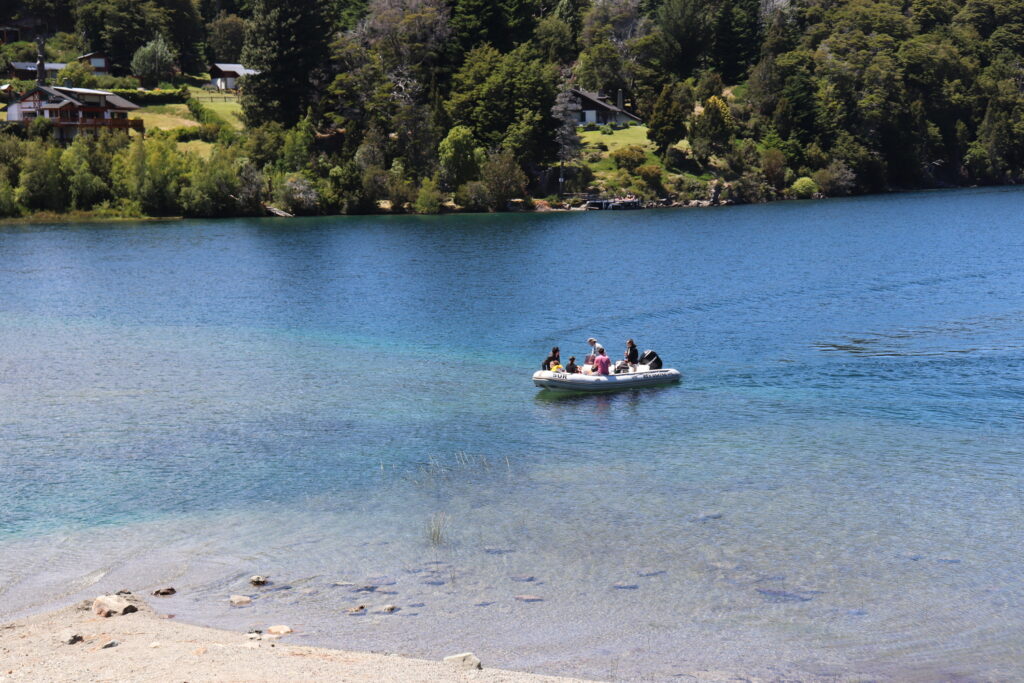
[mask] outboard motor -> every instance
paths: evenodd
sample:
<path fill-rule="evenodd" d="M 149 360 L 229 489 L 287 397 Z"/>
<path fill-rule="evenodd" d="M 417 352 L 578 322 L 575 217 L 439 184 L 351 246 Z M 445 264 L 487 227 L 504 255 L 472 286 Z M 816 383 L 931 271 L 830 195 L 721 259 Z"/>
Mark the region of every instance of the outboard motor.
<path fill-rule="evenodd" d="M 640 358 L 639 363 L 646 365 L 653 370 L 662 368 L 662 361 L 656 352 L 652 350 L 646 350 Z"/>

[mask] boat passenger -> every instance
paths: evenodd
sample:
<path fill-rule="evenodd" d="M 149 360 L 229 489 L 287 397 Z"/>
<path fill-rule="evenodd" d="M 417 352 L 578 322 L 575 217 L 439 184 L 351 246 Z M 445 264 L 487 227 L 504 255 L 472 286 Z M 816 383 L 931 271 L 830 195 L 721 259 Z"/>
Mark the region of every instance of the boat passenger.
<path fill-rule="evenodd" d="M 597 354 L 597 350 L 601 345 L 595 338 L 591 337 L 592 338 L 588 338 L 587 343 L 592 347 L 590 353 L 586 357 L 584 363 L 586 365 L 593 365 L 594 360 Z"/>
<path fill-rule="evenodd" d="M 576 358 L 575 356 L 570 356 L 568 364 L 565 367 L 565 372 L 572 374 L 580 373 L 580 369 L 575 362 Z"/>
<path fill-rule="evenodd" d="M 625 351 L 624 358 L 633 370 L 636 370 L 637 364 L 638 366 L 639 354 L 638 349 L 633 339 L 631 338 L 626 341 L 627 346 Z"/>
<path fill-rule="evenodd" d="M 551 372 L 564 372 L 564 369 L 559 360 L 555 360 L 557 361 L 553 361 L 550 368 Z"/>
<path fill-rule="evenodd" d="M 553 364 L 560 364 L 560 351 L 558 346 L 553 346 L 551 352 L 551 353 L 543 362 L 541 368 L 543 370 L 550 370 Z"/>
<path fill-rule="evenodd" d="M 597 356 L 594 362 L 595 374 L 604 375 L 609 375 L 610 360 L 602 346 L 596 346 Z"/>

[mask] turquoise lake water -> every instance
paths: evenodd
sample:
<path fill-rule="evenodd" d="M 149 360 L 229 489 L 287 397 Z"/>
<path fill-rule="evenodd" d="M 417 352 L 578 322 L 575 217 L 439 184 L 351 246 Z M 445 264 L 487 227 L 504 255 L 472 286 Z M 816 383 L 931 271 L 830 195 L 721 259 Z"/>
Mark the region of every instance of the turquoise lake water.
<path fill-rule="evenodd" d="M 438 657 L 470 649 L 488 666 L 609 679 L 677 680 L 694 671 L 808 679 L 1011 680 L 1024 676 L 1024 191 L 988 189 L 698 210 L 486 216 L 281 219 L 0 228 L 0 618 L 7 619 L 125 587 L 140 591 L 173 584 L 179 594 L 150 602 L 185 621 L 241 629 L 287 623 L 297 630 L 290 642 Z M 529 378 L 553 344 L 582 357 L 593 335 L 618 359 L 629 336 L 684 373 L 682 385 L 613 395 L 552 398 L 534 388 Z M 275 584 L 257 591 L 245 582 L 250 573 L 270 574 Z M 256 596 L 250 608 L 229 607 L 232 592 Z M 429 540 L 431 524 L 443 526 L 442 544 Z M 361 603 L 371 613 L 352 617 L 345 610 Z M 401 608 L 390 616 L 374 612 L 387 602 Z"/>

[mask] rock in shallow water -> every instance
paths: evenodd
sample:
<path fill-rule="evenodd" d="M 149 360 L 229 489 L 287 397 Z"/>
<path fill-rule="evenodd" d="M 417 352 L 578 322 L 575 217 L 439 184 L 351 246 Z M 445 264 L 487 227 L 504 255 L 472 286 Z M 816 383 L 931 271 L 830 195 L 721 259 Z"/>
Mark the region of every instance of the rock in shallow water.
<path fill-rule="evenodd" d="M 237 595 L 231 595 L 229 599 L 230 603 L 234 606 L 247 606 L 252 604 L 252 600 L 249 596 Z"/>
<path fill-rule="evenodd" d="M 273 635 L 283 635 L 292 633 L 293 629 L 286 625 L 275 625 L 271 626 L 267 629 L 267 633 Z"/>
<path fill-rule="evenodd" d="M 92 607 L 92 611 L 96 614 L 103 617 L 108 617 L 116 615 L 122 615 L 137 612 L 137 607 L 120 595 L 107 595 L 97 597 L 94 601 Z"/>
<path fill-rule="evenodd" d="M 252 585 L 257 586 L 261 586 L 266 585 L 269 580 L 269 577 L 261 575 L 252 575 L 249 580 Z"/>
<path fill-rule="evenodd" d="M 467 652 L 445 657 L 443 660 L 446 663 L 460 667 L 470 669 L 482 669 L 481 661 L 473 653 Z"/>
<path fill-rule="evenodd" d="M 164 588 L 160 588 L 153 591 L 151 595 L 158 596 L 168 596 L 176 594 L 176 589 L 172 587 L 166 587 Z"/>
<path fill-rule="evenodd" d="M 525 594 L 523 595 L 516 595 L 515 600 L 523 602 L 531 603 L 536 602 L 540 602 L 545 599 L 539 596 Z"/>

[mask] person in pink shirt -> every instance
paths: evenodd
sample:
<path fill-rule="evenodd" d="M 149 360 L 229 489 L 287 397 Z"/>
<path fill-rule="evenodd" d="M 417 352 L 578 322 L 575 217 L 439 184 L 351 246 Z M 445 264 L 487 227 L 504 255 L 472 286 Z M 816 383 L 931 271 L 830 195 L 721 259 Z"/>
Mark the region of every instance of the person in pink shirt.
<path fill-rule="evenodd" d="M 594 367 L 596 374 L 603 375 L 609 375 L 610 360 L 603 347 L 598 346 L 596 349 L 597 355 L 594 361 Z"/>

